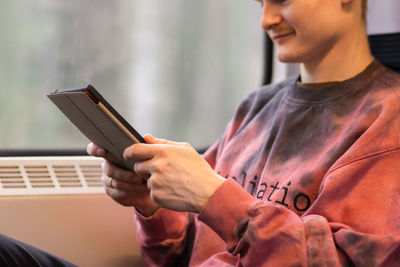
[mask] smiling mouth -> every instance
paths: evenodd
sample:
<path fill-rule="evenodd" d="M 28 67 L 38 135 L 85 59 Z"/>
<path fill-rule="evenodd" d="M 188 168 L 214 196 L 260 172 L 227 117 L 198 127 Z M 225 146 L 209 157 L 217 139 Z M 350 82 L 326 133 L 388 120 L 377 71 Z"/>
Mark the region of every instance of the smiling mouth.
<path fill-rule="evenodd" d="M 284 38 L 293 34 L 294 34 L 294 32 L 290 32 L 288 33 L 280 34 L 272 35 L 271 37 L 274 41 L 278 41 L 284 39 Z"/>

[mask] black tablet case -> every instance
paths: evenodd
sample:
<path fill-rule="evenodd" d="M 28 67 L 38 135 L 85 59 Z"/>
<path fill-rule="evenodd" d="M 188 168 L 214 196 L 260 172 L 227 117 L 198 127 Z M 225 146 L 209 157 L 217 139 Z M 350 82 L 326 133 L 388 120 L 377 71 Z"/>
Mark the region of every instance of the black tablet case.
<path fill-rule="evenodd" d="M 113 163 L 125 169 L 132 170 L 135 160 L 126 161 L 123 157 L 123 150 L 134 143 L 145 142 L 142 136 L 110 105 L 92 85 L 88 85 L 86 88 L 74 89 L 57 90 L 53 93 L 46 95 L 90 141 L 102 147 L 107 151 L 106 158 Z"/>

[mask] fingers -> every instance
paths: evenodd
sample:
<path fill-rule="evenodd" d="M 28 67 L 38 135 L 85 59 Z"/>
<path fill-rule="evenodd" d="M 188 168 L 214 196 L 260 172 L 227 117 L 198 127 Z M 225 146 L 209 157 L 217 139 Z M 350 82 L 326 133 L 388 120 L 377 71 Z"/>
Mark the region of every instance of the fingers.
<path fill-rule="evenodd" d="M 133 172 L 118 167 L 107 160 L 102 163 L 102 168 L 103 172 L 106 176 L 111 177 L 115 180 L 116 180 L 127 183 L 136 184 L 141 184 L 143 183 L 143 179 L 141 178 Z"/>
<path fill-rule="evenodd" d="M 140 177 L 144 180 L 148 180 L 151 176 L 152 173 L 157 171 L 162 167 L 159 161 L 154 159 L 150 159 L 152 160 L 140 161 L 135 163 L 134 168 L 134 172 Z"/>
<path fill-rule="evenodd" d="M 165 139 L 157 138 L 148 134 L 147 133 L 144 137 L 145 140 L 147 144 L 166 144 L 175 143 L 173 142 L 169 141 Z"/>
<path fill-rule="evenodd" d="M 155 153 L 155 148 L 147 144 L 135 144 L 131 146 L 126 148 L 124 151 L 123 156 L 126 159 L 150 159 L 154 157 Z"/>
<path fill-rule="evenodd" d="M 125 149 L 123 155 L 125 159 L 139 159 L 146 160 L 151 159 L 157 155 L 162 155 L 168 153 L 168 150 L 175 147 L 184 147 L 191 148 L 190 144 L 183 142 L 174 142 L 163 139 L 159 139 L 149 135 L 145 135 L 144 139 L 145 139 L 146 143 L 135 144 Z"/>
<path fill-rule="evenodd" d="M 113 191 L 120 191 L 136 193 L 142 193 L 148 191 L 147 184 L 145 183 L 135 184 L 129 183 L 116 179 L 107 176 L 107 175 L 103 174 L 101 178 L 101 180 L 107 190 L 115 194 L 117 193 Z"/>
<path fill-rule="evenodd" d="M 99 157 L 103 157 L 103 159 L 106 155 L 106 151 L 101 147 L 93 143 L 89 143 L 91 144 L 88 144 L 86 150 L 88 154 L 94 156 Z"/>
<path fill-rule="evenodd" d="M 178 142 L 170 141 L 165 139 L 159 138 L 157 138 L 148 134 L 147 133 L 144 137 L 145 140 L 147 144 L 159 144 L 176 145 L 180 146 L 185 145 L 187 145 L 187 143 L 183 142 Z"/>
<path fill-rule="evenodd" d="M 148 191 L 147 187 L 143 186 L 143 192 L 138 192 L 126 191 L 114 188 L 109 187 L 105 187 L 105 193 L 113 199 L 120 204 L 124 206 L 136 206 L 138 201 L 135 201 L 131 199 L 133 198 L 137 199 L 136 198 L 140 199 L 143 194 L 144 191 L 148 192 Z"/>

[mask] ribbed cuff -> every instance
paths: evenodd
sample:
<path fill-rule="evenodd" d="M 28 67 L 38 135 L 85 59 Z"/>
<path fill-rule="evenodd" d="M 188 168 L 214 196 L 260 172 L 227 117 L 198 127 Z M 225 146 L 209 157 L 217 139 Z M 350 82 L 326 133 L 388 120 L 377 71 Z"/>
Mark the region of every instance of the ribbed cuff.
<path fill-rule="evenodd" d="M 146 243 L 148 245 L 157 243 L 162 241 L 166 239 L 174 238 L 182 235 L 182 232 L 186 231 L 186 229 L 188 222 L 188 213 L 184 212 L 178 212 L 162 208 L 159 208 L 153 215 L 149 217 L 145 217 L 136 210 L 136 224 L 139 242 L 142 244 Z"/>
<path fill-rule="evenodd" d="M 232 179 L 227 179 L 215 192 L 208 201 L 199 215 L 198 219 L 213 229 L 227 244 L 229 251 L 236 244 L 241 235 L 244 226 L 246 226 L 249 219 L 248 210 L 249 205 L 256 200 Z"/>

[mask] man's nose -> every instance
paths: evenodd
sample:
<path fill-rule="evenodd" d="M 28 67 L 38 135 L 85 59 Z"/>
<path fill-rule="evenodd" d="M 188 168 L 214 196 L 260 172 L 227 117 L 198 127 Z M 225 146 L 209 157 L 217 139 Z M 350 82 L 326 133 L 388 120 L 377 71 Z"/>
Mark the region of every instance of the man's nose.
<path fill-rule="evenodd" d="M 261 25 L 264 30 L 267 31 L 274 27 L 274 26 L 279 25 L 282 21 L 282 17 L 280 8 L 277 4 L 269 3 L 269 1 L 264 1 L 263 12 L 262 18 L 261 21 Z"/>

